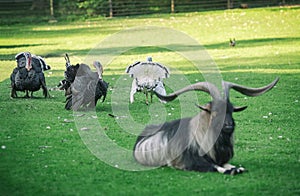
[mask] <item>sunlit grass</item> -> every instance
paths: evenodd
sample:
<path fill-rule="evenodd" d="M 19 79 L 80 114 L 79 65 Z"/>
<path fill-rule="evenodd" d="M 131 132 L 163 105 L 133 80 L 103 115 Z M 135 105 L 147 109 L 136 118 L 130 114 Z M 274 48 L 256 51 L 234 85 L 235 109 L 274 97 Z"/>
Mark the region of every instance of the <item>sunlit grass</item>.
<path fill-rule="evenodd" d="M 215 11 L 211 12 L 155 15 L 138 17 L 130 17 L 107 19 L 95 18 L 84 21 L 30 24 L 4 25 L 0 27 L 0 158 L 0 195 L 120 195 L 204 195 L 257 195 L 299 195 L 299 140 L 300 136 L 298 115 L 299 111 L 300 47 L 300 7 L 284 8 L 279 8 Z M 124 29 L 144 25 L 168 27 L 185 33 L 200 43 L 216 63 L 224 80 L 252 87 L 264 86 L 280 76 L 280 82 L 268 94 L 253 98 L 231 91 L 231 102 L 238 106 L 249 105 L 246 111 L 234 114 L 236 122 L 235 153 L 232 163 L 244 166 L 250 171 L 239 176 L 225 176 L 214 173 L 204 173 L 180 171 L 168 168 L 163 168 L 141 172 L 123 171 L 107 165 L 93 155 L 80 138 L 74 119 L 74 112 L 64 110 L 64 93 L 54 88 L 63 77 L 65 66 L 64 54 L 69 53 L 72 64 L 84 62 L 89 52 L 98 47 L 104 39 Z M 165 80 L 167 85 L 171 83 L 173 78 L 180 79 L 184 77 L 188 82 L 193 83 L 204 80 L 197 67 L 178 53 L 159 47 L 138 47 L 126 51 L 104 66 L 104 79 L 111 84 L 105 103 L 98 103 L 96 110 L 97 119 L 109 137 L 117 144 L 130 150 L 133 146 L 136 136 L 124 131 L 115 118 L 111 118 L 108 114 L 112 114 L 113 91 L 118 89 L 117 83 L 120 78 L 126 78 L 127 83 L 131 83 L 131 78 L 125 74 L 125 68 L 136 61 L 144 61 L 148 56 L 152 56 L 153 60 L 169 67 L 171 71 L 171 77 Z M 16 64 L 14 56 L 21 51 L 28 51 L 45 57 L 46 62 L 53 68 L 45 73 L 47 85 L 51 90 L 51 99 L 43 99 L 41 91 L 35 93 L 36 99 L 10 99 L 10 82 L 9 77 Z M 191 94 L 182 95 L 182 102 L 177 99 L 161 106 L 156 96 L 152 105 L 146 107 L 144 94 L 136 94 L 134 104 L 129 105 L 130 114 L 135 121 L 144 124 L 151 122 L 159 123 L 165 120 L 172 120 L 183 117 L 182 110 L 189 111 L 184 117 L 195 115 L 199 110 L 188 99 Z M 204 104 L 211 99 L 207 94 L 198 92 L 198 104 Z M 167 116 L 152 110 L 155 105 L 164 108 Z M 238 41 L 236 47 L 229 47 L 229 38 L 234 38 Z M 187 103 L 191 106 L 181 109 L 182 103 Z M 168 93 L 173 91 L 167 86 Z M 20 97 L 25 94 L 19 91 Z M 126 93 L 125 100 L 130 98 Z"/>

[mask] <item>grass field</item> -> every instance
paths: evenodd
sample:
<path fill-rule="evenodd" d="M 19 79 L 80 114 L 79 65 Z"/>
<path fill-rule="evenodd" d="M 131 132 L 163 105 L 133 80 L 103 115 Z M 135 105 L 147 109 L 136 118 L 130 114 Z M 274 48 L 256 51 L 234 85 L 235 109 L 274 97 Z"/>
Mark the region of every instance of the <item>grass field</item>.
<path fill-rule="evenodd" d="M 95 18 L 84 21 L 49 23 L 2 25 L 0 29 L 0 180 L 0 195 L 257 195 L 300 195 L 299 119 L 300 41 L 300 7 L 275 8 L 240 10 L 232 10 L 209 12 L 107 19 Z M 15 66 L 14 55 L 22 51 L 28 51 L 45 57 L 47 63 L 52 66 L 52 70 L 46 72 L 46 79 L 48 88 L 54 88 L 63 77 L 65 66 L 64 53 L 69 53 L 72 64 L 83 62 L 90 51 L 107 38 L 124 29 L 143 25 L 166 27 L 182 32 L 201 43 L 218 66 L 222 75 L 223 79 L 245 85 L 255 87 L 264 86 L 280 76 L 280 82 L 268 93 L 259 97 L 249 98 L 235 92 L 231 92 L 231 101 L 236 105 L 248 105 L 248 109 L 234 115 L 236 121 L 235 140 L 235 156 L 230 163 L 244 166 L 249 172 L 235 176 L 227 176 L 216 173 L 204 173 L 181 171 L 168 168 L 160 168 L 143 171 L 129 171 L 110 166 L 99 159 L 90 151 L 81 138 L 85 136 L 76 124 L 79 118 L 71 111 L 64 110 L 64 93 L 56 90 L 50 91 L 51 98 L 43 99 L 41 92 L 35 93 L 36 98 L 28 99 L 20 98 L 10 99 L 9 76 Z M 124 130 L 117 120 L 107 115 L 113 113 L 113 92 L 118 90 L 118 79 L 123 78 L 126 66 L 137 60 L 143 60 L 152 55 L 154 61 L 162 62 L 174 70 L 178 70 L 191 83 L 203 80 L 203 76 L 188 59 L 173 51 L 158 47 L 139 47 L 124 52 L 108 64 L 104 65 L 104 79 L 110 83 L 110 89 L 105 103 L 98 103 L 96 110 L 97 120 L 110 140 L 125 149 L 132 149 L 136 136 Z M 128 106 L 133 121 L 143 126 L 151 122 L 157 123 L 186 116 L 193 116 L 198 112 L 193 103 L 189 103 L 186 99 L 161 105 L 155 97 L 154 103 L 146 107 L 143 94 L 137 94 L 134 104 Z M 209 96 L 199 93 L 199 101 L 201 105 L 209 100 Z M 227 46 L 230 38 L 238 40 L 235 48 Z M 114 157 L 114 153 L 108 149 L 102 153 L 107 157 Z M 152 110 L 157 107 L 163 109 L 162 114 Z M 180 105 L 186 103 L 191 105 L 182 110 Z M 177 76 L 172 71 L 170 79 Z"/>

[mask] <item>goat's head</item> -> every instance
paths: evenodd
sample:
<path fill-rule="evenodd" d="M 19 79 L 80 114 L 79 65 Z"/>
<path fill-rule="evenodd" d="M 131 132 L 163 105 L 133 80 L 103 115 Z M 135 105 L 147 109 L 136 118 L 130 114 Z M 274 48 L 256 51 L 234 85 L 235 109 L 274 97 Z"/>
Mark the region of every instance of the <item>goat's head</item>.
<path fill-rule="evenodd" d="M 235 126 L 235 124 L 234 120 L 232 116 L 233 112 L 239 112 L 244 110 L 248 107 L 247 106 L 239 107 L 233 106 L 233 104 L 227 100 L 213 100 L 204 106 L 198 105 L 196 104 L 197 107 L 206 112 L 213 115 L 215 117 L 217 116 L 215 115 L 219 113 L 223 110 L 221 109 L 225 109 L 226 113 L 225 114 L 224 121 L 222 129 L 222 132 L 225 133 L 231 134 L 234 130 Z"/>
<path fill-rule="evenodd" d="M 203 91 L 211 95 L 212 101 L 204 106 L 196 105 L 205 112 L 209 113 L 211 117 L 211 127 L 221 129 L 222 133 L 226 133 L 229 134 L 233 133 L 235 125 L 234 120 L 232 116 L 233 112 L 237 112 L 242 111 L 247 108 L 247 106 L 241 107 L 236 107 L 230 102 L 229 97 L 229 92 L 231 88 L 245 95 L 250 96 L 258 96 L 266 92 L 271 89 L 275 86 L 279 79 L 280 78 L 276 78 L 273 82 L 266 86 L 259 88 L 252 88 L 225 81 L 222 82 L 223 92 L 219 92 L 221 91 L 213 84 L 208 82 L 201 82 L 190 85 L 179 90 L 169 95 L 164 96 L 159 94 L 155 92 L 158 97 L 162 100 L 167 101 L 171 101 L 175 99 L 179 95 L 189 91 Z"/>

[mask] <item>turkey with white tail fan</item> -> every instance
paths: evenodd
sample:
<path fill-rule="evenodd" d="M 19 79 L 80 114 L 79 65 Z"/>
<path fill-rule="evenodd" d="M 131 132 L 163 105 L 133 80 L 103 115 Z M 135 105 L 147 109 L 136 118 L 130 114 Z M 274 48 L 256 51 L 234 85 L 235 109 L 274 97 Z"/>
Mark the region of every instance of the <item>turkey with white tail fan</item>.
<path fill-rule="evenodd" d="M 137 92 L 143 92 L 146 96 L 146 103 L 148 106 L 149 102 L 148 99 L 148 95 L 150 92 L 151 99 L 151 103 L 154 91 L 160 94 L 165 95 L 166 95 L 166 93 L 163 81 L 164 78 L 168 78 L 170 76 L 170 72 L 168 68 L 161 64 L 156 62 L 153 62 L 151 57 L 148 57 L 146 62 L 139 61 L 133 64 L 128 66 L 126 69 L 126 73 L 130 74 L 130 77 L 134 78 L 133 82 L 132 80 L 132 85 L 130 95 L 130 103 L 134 103 L 134 94 Z M 166 102 L 161 100 L 162 103 Z"/>

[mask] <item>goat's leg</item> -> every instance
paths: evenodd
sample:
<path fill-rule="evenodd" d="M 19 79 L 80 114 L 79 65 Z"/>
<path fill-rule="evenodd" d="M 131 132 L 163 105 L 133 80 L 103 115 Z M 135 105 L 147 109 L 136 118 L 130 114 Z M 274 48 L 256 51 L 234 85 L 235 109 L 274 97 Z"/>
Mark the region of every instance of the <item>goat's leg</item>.
<path fill-rule="evenodd" d="M 200 156 L 195 152 L 191 150 L 185 150 L 182 155 L 182 157 L 179 157 L 179 158 L 172 161 L 171 164 L 174 167 L 180 169 L 193 171 L 206 172 L 216 172 L 217 170 L 214 163 L 213 164 L 213 160 L 206 155 L 204 156 Z"/>
<path fill-rule="evenodd" d="M 238 168 L 235 166 L 228 163 L 227 163 L 223 165 L 223 169 L 224 168 L 228 170 L 233 169 L 237 169 L 243 172 L 248 171 L 243 167 L 238 167 Z"/>
<path fill-rule="evenodd" d="M 244 172 L 245 171 L 247 171 L 242 167 L 237 168 L 237 167 L 227 163 L 223 165 L 223 167 L 215 165 L 215 167 L 219 173 L 233 175 L 240 174 Z"/>

